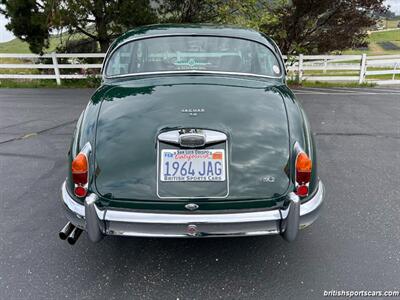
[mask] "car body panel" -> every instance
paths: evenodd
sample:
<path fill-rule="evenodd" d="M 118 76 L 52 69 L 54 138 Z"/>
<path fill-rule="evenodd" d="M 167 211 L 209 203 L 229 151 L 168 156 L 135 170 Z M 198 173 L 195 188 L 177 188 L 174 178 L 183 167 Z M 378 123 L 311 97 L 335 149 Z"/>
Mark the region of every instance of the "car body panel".
<path fill-rule="evenodd" d="M 89 156 L 90 174 L 89 193 L 97 193 L 97 206 L 127 209 L 159 211 L 185 211 L 185 204 L 194 202 L 199 204 L 199 211 L 238 211 L 281 208 L 286 205 L 285 196 L 294 189 L 294 165 L 295 161 L 294 144 L 298 144 L 313 160 L 312 177 L 309 196 L 301 198 L 301 202 L 305 203 L 315 194 L 318 180 L 315 147 L 309 124 L 301 106 L 285 83 L 284 78 L 262 78 L 233 74 L 183 74 L 157 75 L 153 75 L 111 79 L 103 78 L 103 84 L 95 93 L 79 119 L 69 154 L 69 164 L 86 143 L 93 145 L 93 155 Z M 194 201 L 190 199 L 160 199 L 156 192 L 156 148 L 157 134 L 163 130 L 179 127 L 196 127 L 221 131 L 228 134 L 230 162 L 230 191 L 228 197 L 221 199 L 204 198 Z M 245 38 L 264 44 L 274 51 L 283 66 L 283 60 L 274 42 L 262 34 L 252 30 L 221 26 L 191 25 L 157 25 L 141 27 L 128 32 L 116 40 L 110 47 L 107 58 L 115 48 L 131 39 L 160 35 L 199 34 Z M 185 108 L 204 108 L 205 112 L 193 117 L 180 111 Z M 83 204 L 83 200 L 72 195 L 73 186 L 69 172 L 66 185 L 68 192 L 76 202 Z M 271 175 L 275 177 L 275 183 L 263 183 L 262 178 Z M 244 173 L 242 169 L 252 164 L 256 171 Z"/>
<path fill-rule="evenodd" d="M 223 85 L 227 78 L 209 77 L 203 76 L 194 83 L 192 78 L 175 77 L 160 79 L 158 85 L 148 86 L 146 81 L 137 80 L 111 89 L 103 96 L 104 100 L 98 118 L 95 159 L 97 164 L 96 185 L 98 191 L 103 197 L 107 194 L 116 199 L 157 200 L 156 188 L 156 171 L 157 159 L 155 143 L 157 135 L 164 130 L 179 128 L 202 128 L 224 132 L 228 137 L 230 191 L 227 199 L 247 199 L 276 198 L 285 194 L 290 184 L 286 166 L 289 160 L 288 126 L 285 108 L 281 94 L 271 86 L 250 85 L 247 81 L 245 87 L 241 84 L 242 80 L 231 78 L 228 85 Z M 195 116 L 181 112 L 185 109 L 200 109 L 205 111 Z M 263 177 L 274 175 L 274 182 L 262 182 Z M 203 187 L 209 190 L 212 181 Z"/>

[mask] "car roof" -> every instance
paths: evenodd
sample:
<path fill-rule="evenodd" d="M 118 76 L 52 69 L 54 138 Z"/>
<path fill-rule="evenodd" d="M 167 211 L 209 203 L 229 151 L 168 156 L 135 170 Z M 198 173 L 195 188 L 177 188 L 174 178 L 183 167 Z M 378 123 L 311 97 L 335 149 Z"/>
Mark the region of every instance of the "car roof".
<path fill-rule="evenodd" d="M 196 35 L 210 35 L 234 37 L 250 39 L 268 46 L 276 52 L 278 52 L 274 42 L 270 38 L 255 30 L 247 28 L 223 25 L 201 24 L 156 24 L 154 25 L 148 25 L 134 28 L 126 32 L 116 39 L 111 45 L 109 49 L 109 53 L 111 51 L 121 44 L 132 39 L 163 35 L 180 35 L 178 34 L 188 35 L 192 34 Z"/>

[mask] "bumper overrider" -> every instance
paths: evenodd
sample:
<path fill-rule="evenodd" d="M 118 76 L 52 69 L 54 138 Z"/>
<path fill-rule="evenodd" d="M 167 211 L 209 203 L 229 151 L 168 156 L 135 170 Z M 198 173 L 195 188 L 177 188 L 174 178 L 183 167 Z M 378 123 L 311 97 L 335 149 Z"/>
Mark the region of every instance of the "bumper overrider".
<path fill-rule="evenodd" d="M 95 204 L 98 198 L 97 194 L 90 194 L 86 197 L 83 205 L 75 201 L 66 190 L 66 182 L 62 186 L 62 198 L 67 217 L 75 230 L 85 230 L 90 240 L 94 242 L 101 240 L 104 235 L 132 236 L 141 237 L 213 237 L 236 236 L 247 236 L 280 234 L 288 241 L 293 241 L 296 237 L 299 230 L 312 224 L 317 218 L 323 203 L 324 195 L 324 185 L 320 180 L 315 194 L 306 202 L 301 204 L 298 196 L 293 193 L 288 193 L 289 206 L 285 209 L 279 209 L 262 211 L 226 213 L 179 213 L 139 212 L 131 210 L 101 209 Z"/>

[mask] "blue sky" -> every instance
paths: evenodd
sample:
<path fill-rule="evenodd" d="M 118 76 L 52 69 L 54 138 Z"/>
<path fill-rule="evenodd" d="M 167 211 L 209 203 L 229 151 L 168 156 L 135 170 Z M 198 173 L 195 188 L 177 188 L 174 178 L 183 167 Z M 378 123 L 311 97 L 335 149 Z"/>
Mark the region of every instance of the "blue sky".
<path fill-rule="evenodd" d="M 400 0 L 386 0 L 385 2 L 386 4 L 391 6 L 391 10 L 397 14 L 395 15 L 400 15 Z"/>
<path fill-rule="evenodd" d="M 14 38 L 11 32 L 10 32 L 5 29 L 5 25 L 7 24 L 7 20 L 5 18 L 1 13 L 0 16 L 0 42 L 2 42 L 10 40 Z"/>
<path fill-rule="evenodd" d="M 10 32 L 5 29 L 5 25 L 7 24 L 7 20 L 5 18 L 1 13 L 0 16 L 0 42 L 4 42 L 13 39 L 14 37 L 11 32 Z M 386 0 L 385 3 L 386 4 L 391 6 L 391 10 L 395 12 L 398 15 L 400 15 L 400 0 Z"/>

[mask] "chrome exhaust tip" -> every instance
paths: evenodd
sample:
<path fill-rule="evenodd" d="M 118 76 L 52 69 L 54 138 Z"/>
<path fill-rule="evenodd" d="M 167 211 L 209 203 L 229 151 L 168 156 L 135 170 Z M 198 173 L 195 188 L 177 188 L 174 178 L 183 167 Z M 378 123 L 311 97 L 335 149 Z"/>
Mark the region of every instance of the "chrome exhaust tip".
<path fill-rule="evenodd" d="M 70 245 L 74 245 L 80 236 L 83 230 L 79 228 L 75 227 L 69 235 L 67 239 L 67 241 Z"/>
<path fill-rule="evenodd" d="M 63 240 L 66 240 L 75 227 L 71 222 L 69 222 L 60 230 L 59 234 L 59 238 Z"/>

